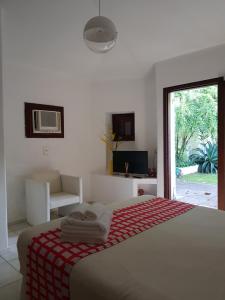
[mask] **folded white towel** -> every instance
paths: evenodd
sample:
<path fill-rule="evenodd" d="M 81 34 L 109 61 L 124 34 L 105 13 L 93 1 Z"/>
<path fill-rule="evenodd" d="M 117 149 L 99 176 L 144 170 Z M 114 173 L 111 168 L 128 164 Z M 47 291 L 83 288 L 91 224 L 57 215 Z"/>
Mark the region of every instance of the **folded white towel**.
<path fill-rule="evenodd" d="M 66 218 L 61 221 L 61 240 L 65 242 L 73 242 L 96 243 L 102 243 L 107 240 L 110 229 L 111 222 L 112 218 L 112 212 L 113 211 L 109 210 L 102 214 L 99 219 L 95 221 L 77 220 L 73 218 L 69 217 Z"/>
<path fill-rule="evenodd" d="M 77 220 L 83 220 L 92 221 L 96 220 L 107 210 L 105 206 L 99 203 L 90 204 L 86 203 L 82 203 L 84 204 L 77 205 L 77 206 L 68 216 Z"/>
<path fill-rule="evenodd" d="M 98 220 L 94 221 L 79 220 L 69 217 L 66 218 L 61 221 L 61 230 L 65 232 L 69 225 L 69 231 L 72 232 L 76 233 L 81 232 L 85 232 L 100 233 L 105 234 L 108 230 L 110 226 L 112 217 L 112 212 L 113 211 L 109 210 L 108 211 L 102 214 Z"/>
<path fill-rule="evenodd" d="M 81 203 L 83 204 L 78 204 L 74 210 L 69 214 L 69 217 L 79 220 L 85 220 L 86 218 L 85 213 L 88 208 L 90 205 L 87 203 Z"/>
<path fill-rule="evenodd" d="M 106 212 L 107 209 L 105 205 L 99 203 L 95 203 L 91 205 L 90 205 L 86 208 L 85 217 L 86 215 L 86 220 L 94 221 L 95 220 L 99 219 L 104 212 Z"/>
<path fill-rule="evenodd" d="M 88 227 L 76 226 L 67 224 L 63 224 L 62 226 L 61 224 L 61 230 L 63 230 L 65 232 L 72 233 L 70 234 L 77 233 L 82 233 L 99 234 L 103 234 L 105 233 L 101 231 L 97 228 L 95 227 L 91 228 L 93 227 L 86 228 Z"/>

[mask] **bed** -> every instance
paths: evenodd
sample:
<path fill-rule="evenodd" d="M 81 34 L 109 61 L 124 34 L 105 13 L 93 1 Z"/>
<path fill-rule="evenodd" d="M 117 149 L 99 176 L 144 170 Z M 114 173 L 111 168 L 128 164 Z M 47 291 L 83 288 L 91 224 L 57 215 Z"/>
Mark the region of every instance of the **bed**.
<path fill-rule="evenodd" d="M 188 211 L 139 234 L 103 251 L 87 256 L 74 265 L 70 275 L 70 300 L 76 300 L 148 300 L 225 300 L 225 212 L 200 207 L 194 207 Z M 60 219 L 28 229 L 21 234 L 18 241 L 18 250 L 23 280 L 21 295 L 21 299 L 26 299 L 25 293 L 27 256 L 27 250 L 33 236 L 36 236 L 42 232 L 59 227 Z M 155 197 L 142 196 L 123 202 L 109 205 L 113 210 L 142 202 Z"/>

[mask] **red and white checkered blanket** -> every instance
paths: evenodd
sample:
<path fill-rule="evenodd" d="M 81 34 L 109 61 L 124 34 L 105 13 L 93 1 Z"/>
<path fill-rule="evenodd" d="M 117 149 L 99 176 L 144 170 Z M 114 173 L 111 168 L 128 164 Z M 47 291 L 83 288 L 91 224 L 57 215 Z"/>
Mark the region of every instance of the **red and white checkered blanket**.
<path fill-rule="evenodd" d="M 67 243 L 61 242 L 60 237 L 61 229 L 57 229 L 42 233 L 38 236 L 32 238 L 32 241 L 28 247 L 27 273 L 26 292 L 29 299 L 35 299 L 40 300 L 44 299 L 65 300 L 69 299 L 69 280 L 71 271 L 73 267 L 80 259 L 97 252 L 104 250 L 152 227 L 184 213 L 195 207 L 193 205 L 161 198 L 157 198 L 119 209 L 114 211 L 112 221 L 110 232 L 107 242 L 103 244 Z"/>

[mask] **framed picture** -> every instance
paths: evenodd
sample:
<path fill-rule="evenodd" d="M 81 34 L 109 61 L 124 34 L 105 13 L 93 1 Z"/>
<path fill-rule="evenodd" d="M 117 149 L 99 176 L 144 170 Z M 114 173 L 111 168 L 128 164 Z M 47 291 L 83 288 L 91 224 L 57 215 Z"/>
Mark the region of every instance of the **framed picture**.
<path fill-rule="evenodd" d="M 25 102 L 25 136 L 28 138 L 64 138 L 64 108 L 59 106 L 46 105 L 33 103 L 29 103 Z"/>
<path fill-rule="evenodd" d="M 113 133 L 115 133 L 115 141 L 135 141 L 135 114 L 133 113 L 126 113 L 124 114 L 112 114 L 112 121 Z"/>

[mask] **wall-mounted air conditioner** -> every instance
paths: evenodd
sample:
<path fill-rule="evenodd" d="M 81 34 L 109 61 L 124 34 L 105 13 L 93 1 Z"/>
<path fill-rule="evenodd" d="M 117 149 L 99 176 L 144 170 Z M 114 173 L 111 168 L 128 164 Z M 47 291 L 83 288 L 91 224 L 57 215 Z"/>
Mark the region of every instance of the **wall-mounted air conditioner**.
<path fill-rule="evenodd" d="M 61 113 L 57 111 L 38 110 L 34 110 L 32 111 L 32 115 L 33 127 L 34 133 L 61 133 Z"/>

